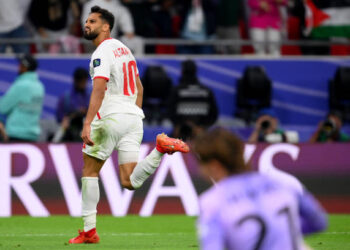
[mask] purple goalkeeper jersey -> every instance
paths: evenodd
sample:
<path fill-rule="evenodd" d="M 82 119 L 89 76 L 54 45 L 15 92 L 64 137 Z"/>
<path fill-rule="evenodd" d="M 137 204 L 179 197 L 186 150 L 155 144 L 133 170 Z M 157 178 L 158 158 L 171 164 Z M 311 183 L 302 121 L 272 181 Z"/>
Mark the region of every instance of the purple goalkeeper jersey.
<path fill-rule="evenodd" d="M 327 221 L 326 216 L 323 210 L 312 196 L 306 191 L 302 192 L 275 180 L 257 173 L 247 173 L 226 178 L 201 195 L 200 200 L 200 215 L 198 221 L 198 225 L 201 249 L 212 250 L 228 249 L 247 250 L 298 250 L 303 249 L 303 239 L 302 234 L 311 233 L 325 229 L 327 225 Z"/>

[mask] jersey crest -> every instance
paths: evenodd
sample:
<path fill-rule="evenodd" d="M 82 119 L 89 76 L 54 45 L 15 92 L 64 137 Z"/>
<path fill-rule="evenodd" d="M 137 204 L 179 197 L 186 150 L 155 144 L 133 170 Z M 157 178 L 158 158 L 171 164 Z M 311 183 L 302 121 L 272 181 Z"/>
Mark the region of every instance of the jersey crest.
<path fill-rule="evenodd" d="M 97 58 L 99 59 L 94 59 L 93 62 L 93 67 L 97 67 L 101 65 L 101 59 Z"/>

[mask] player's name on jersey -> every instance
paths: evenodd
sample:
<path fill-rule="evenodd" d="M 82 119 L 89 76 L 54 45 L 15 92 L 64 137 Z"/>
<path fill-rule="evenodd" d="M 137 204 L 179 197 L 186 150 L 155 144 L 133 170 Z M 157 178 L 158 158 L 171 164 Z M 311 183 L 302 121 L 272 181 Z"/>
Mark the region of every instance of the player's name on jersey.
<path fill-rule="evenodd" d="M 118 48 L 114 50 L 113 51 L 115 57 L 120 57 L 125 55 L 129 55 L 130 53 L 129 49 L 123 47 L 119 47 L 121 48 Z"/>
<path fill-rule="evenodd" d="M 238 202 L 243 199 L 248 198 L 252 200 L 257 199 L 263 194 L 276 191 L 278 188 L 278 186 L 274 183 L 263 183 L 258 187 L 254 187 L 253 189 L 249 190 L 249 189 L 245 192 L 240 192 L 232 194 L 233 195 L 229 197 L 229 200 L 232 202 Z"/>

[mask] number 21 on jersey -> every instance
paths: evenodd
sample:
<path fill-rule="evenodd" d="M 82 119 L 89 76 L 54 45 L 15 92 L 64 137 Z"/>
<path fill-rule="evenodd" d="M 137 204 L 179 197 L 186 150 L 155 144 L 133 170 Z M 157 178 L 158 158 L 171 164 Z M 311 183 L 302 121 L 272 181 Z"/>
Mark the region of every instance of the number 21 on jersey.
<path fill-rule="evenodd" d="M 129 96 L 134 95 L 135 93 L 135 83 L 137 71 L 136 61 L 132 60 L 127 63 L 125 62 L 123 63 L 123 67 L 124 85 L 124 95 Z M 130 95 L 129 89 L 130 89 L 131 93 Z"/>

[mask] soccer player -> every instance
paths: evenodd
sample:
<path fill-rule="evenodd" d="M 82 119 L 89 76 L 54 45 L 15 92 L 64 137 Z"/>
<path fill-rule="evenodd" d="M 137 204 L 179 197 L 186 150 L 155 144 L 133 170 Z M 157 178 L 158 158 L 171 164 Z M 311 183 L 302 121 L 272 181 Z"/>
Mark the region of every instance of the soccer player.
<path fill-rule="evenodd" d="M 144 116 L 142 109 L 143 88 L 139 76 L 135 59 L 131 52 L 123 43 L 110 37 L 114 22 L 114 16 L 108 11 L 97 6 L 93 6 L 86 21 L 84 29 L 84 37 L 92 42 L 97 47 L 92 56 L 90 64 L 90 73 L 93 80 L 93 88 L 88 109 L 81 136 L 84 142 L 83 151 L 84 166 L 82 176 L 82 213 L 84 224 L 84 232 L 79 231 L 78 236 L 68 241 L 73 244 L 88 243 L 99 243 L 99 237 L 96 231 L 96 209 L 99 198 L 98 174 L 101 168 L 114 149 L 118 149 L 118 157 L 121 183 L 123 187 L 132 190 L 139 188 L 150 175 L 154 173 L 160 163 L 162 156 L 166 153 L 171 154 L 177 151 L 187 153 L 190 147 L 181 140 L 170 138 L 163 134 L 158 135 L 156 139 L 156 148 L 143 160 L 138 163 L 139 150 L 143 135 L 143 129 L 142 120 Z"/>
<path fill-rule="evenodd" d="M 244 163 L 243 156 L 243 143 L 231 133 L 222 129 L 214 129 L 198 137 L 194 143 L 194 150 L 199 160 L 202 173 L 218 182 L 200 197 L 200 215 L 198 220 L 199 238 L 201 245 L 201 249 L 216 250 L 224 249 L 253 250 L 295 250 L 304 249 L 302 234 L 306 234 L 326 229 L 327 221 L 324 211 L 307 191 L 302 192 L 277 180 L 250 170 L 249 166 Z"/>

